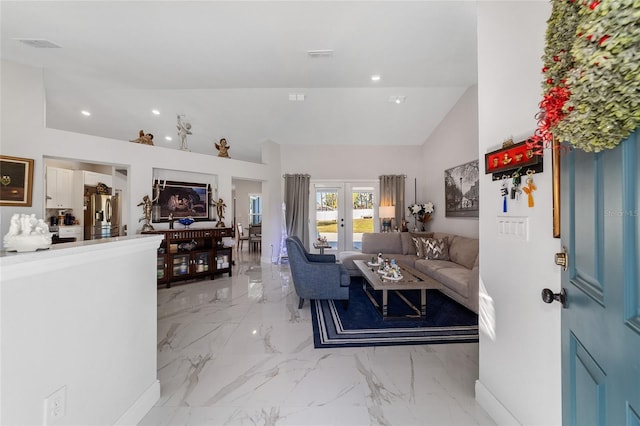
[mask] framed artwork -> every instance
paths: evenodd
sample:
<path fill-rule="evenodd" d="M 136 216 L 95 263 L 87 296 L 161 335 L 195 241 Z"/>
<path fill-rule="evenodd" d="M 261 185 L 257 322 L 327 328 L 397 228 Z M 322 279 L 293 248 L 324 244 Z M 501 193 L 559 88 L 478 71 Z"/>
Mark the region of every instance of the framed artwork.
<path fill-rule="evenodd" d="M 164 222 L 169 221 L 169 215 L 171 214 L 175 220 L 186 217 L 191 217 L 196 221 L 209 220 L 210 210 L 210 193 L 208 184 L 166 181 L 156 182 L 159 193 L 157 203 L 160 211 L 157 217 L 154 213 L 154 222 Z"/>
<path fill-rule="evenodd" d="M 30 159 L 0 155 L 0 206 L 23 206 L 28 207 L 32 206 L 33 178 L 34 159 Z"/>
<path fill-rule="evenodd" d="M 479 160 L 476 160 L 445 170 L 444 174 L 445 184 L 446 217 L 479 217 Z"/>

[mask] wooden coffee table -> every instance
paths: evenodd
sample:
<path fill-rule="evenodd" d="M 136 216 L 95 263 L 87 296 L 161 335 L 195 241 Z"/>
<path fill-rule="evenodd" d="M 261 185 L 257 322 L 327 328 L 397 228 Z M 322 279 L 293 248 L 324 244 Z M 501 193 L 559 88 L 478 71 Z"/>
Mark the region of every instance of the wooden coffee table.
<path fill-rule="evenodd" d="M 388 307 L 388 291 L 393 291 L 416 313 L 404 316 L 405 317 L 413 318 L 426 317 L 426 306 L 427 302 L 426 289 L 442 289 L 442 284 L 435 280 L 430 278 L 410 267 L 405 265 L 400 265 L 401 273 L 403 277 L 401 281 L 395 281 L 383 280 L 378 272 L 378 266 L 369 266 L 366 261 L 360 260 L 354 260 L 354 263 L 361 272 L 364 278 L 363 289 L 370 300 L 382 315 L 383 319 L 399 318 L 397 317 L 389 316 Z M 419 309 L 400 292 L 404 290 L 420 290 L 421 298 L 420 308 Z M 369 291 L 369 287 L 373 290 L 382 292 L 382 305 L 381 307 Z"/>

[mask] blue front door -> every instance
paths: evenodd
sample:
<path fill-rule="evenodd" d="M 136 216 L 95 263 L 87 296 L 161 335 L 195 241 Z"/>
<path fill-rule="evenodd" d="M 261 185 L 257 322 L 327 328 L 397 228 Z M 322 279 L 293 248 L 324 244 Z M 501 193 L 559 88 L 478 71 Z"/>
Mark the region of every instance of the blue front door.
<path fill-rule="evenodd" d="M 563 425 L 640 425 L 640 272 L 639 263 L 640 227 L 639 220 L 640 178 L 639 165 L 640 161 L 639 130 L 614 149 L 595 154 L 576 150 L 561 156 L 562 242 L 568 252 L 569 268 L 562 276 L 562 285 L 567 294 L 567 308 L 562 310 L 562 349 Z"/>

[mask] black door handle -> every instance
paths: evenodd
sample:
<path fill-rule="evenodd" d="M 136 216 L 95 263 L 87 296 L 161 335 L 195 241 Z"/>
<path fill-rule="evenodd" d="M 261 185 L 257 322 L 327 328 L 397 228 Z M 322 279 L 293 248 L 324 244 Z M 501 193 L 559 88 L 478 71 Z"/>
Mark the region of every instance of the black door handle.
<path fill-rule="evenodd" d="M 564 288 L 558 293 L 553 293 L 551 289 L 546 288 L 542 290 L 542 300 L 546 303 L 551 303 L 555 301 L 559 301 L 562 304 L 563 308 L 567 308 L 566 292 Z"/>

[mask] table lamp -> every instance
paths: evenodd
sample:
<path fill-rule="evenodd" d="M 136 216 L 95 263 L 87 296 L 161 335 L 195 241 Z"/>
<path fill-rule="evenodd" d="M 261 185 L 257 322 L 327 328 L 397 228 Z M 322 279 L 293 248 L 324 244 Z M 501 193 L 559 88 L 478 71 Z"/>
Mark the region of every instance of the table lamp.
<path fill-rule="evenodd" d="M 379 216 L 382 221 L 382 232 L 389 232 L 391 229 L 392 220 L 395 216 L 395 206 L 379 206 Z"/>

